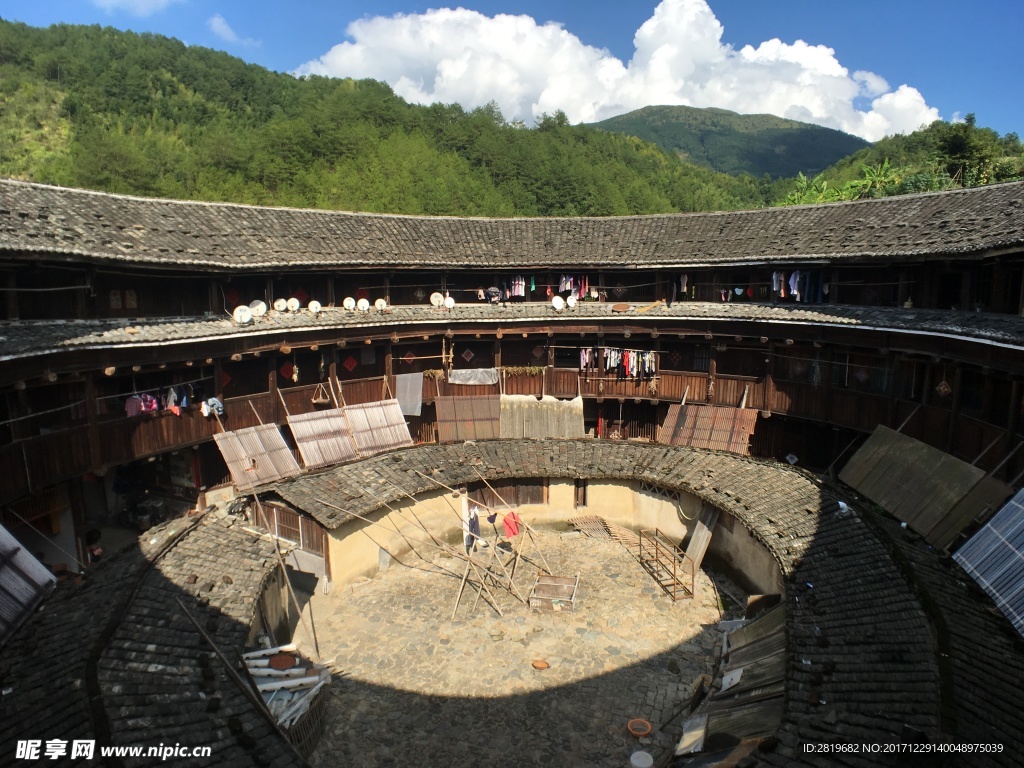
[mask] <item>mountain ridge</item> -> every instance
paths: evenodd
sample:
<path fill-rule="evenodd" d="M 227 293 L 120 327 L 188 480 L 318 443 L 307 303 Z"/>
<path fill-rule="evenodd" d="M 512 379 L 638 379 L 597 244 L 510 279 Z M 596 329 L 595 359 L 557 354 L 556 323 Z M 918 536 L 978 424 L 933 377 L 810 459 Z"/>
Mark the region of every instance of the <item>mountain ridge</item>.
<path fill-rule="evenodd" d="M 723 173 L 732 175 L 747 174 L 758 177 L 766 174 L 775 179 L 792 177 L 799 173 L 813 176 L 842 159 L 869 146 L 870 142 L 837 130 L 767 114 L 744 115 L 733 111 L 714 107 L 703 108 L 680 105 L 652 105 L 588 125 L 602 130 L 630 135 L 653 143 L 666 150 Z"/>

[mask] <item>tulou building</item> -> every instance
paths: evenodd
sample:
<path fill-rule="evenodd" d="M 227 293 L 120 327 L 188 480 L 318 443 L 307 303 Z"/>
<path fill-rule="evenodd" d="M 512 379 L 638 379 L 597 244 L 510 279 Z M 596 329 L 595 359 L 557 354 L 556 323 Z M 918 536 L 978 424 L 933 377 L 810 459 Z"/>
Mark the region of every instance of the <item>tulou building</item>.
<path fill-rule="evenodd" d="M 467 219 L 377 215 L 148 199 L 2 180 L 0 186 L 0 604 L 0 680 L 4 712 L 0 750 L 35 738 L 42 754 L 53 739 L 111 745 L 210 744 L 212 755 L 189 764 L 294 766 L 312 758 L 322 724 L 275 720 L 234 668 L 240 652 L 288 642 L 301 620 L 285 573 L 307 572 L 322 591 L 343 592 L 415 548 L 401 532 L 411 515 L 440 521 L 447 506 L 515 509 L 536 528 L 564 530 L 570 523 L 623 530 L 659 549 L 651 573 L 672 562 L 690 575 L 670 582 L 693 603 L 701 559 L 753 598 L 718 649 L 711 683 L 671 727 L 672 765 L 1010 765 L 1024 754 L 1024 716 L 1014 703 L 1024 684 L 1024 568 L 1020 567 L 1024 439 L 1024 183 L 836 204 L 737 212 L 582 219 Z M 628 765 L 630 749 L 588 757 L 577 744 L 567 765 Z M 426 525 L 438 540 L 457 534 L 457 522 Z M 131 530 L 130 547 L 115 555 L 110 535 Z M 128 755 L 111 764 L 151 764 Z M 511 708 L 515 694 L 495 692 Z"/>

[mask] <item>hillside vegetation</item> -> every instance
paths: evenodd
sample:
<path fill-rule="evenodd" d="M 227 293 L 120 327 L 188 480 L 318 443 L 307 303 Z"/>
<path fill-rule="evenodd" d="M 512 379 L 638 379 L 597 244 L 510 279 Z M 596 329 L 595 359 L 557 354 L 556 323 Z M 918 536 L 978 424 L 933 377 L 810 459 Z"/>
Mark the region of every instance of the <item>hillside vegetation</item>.
<path fill-rule="evenodd" d="M 410 106 L 383 83 L 314 77 L 299 79 L 245 63 L 228 55 L 156 35 L 122 32 L 108 28 L 59 25 L 43 30 L 0 20 L 0 171 L 5 176 L 65 185 L 152 196 L 397 213 L 505 216 L 614 215 L 759 207 L 768 202 L 762 181 L 728 176 L 671 156 L 648 142 L 570 124 L 562 113 L 543 117 L 534 129 L 506 122 L 495 106 L 467 111 L 456 105 Z"/>
<path fill-rule="evenodd" d="M 654 143 L 666 150 L 721 172 L 732 174 L 768 175 L 774 178 L 792 177 L 799 173 L 815 175 L 843 158 L 869 146 L 865 140 L 839 131 L 764 114 L 744 115 L 723 109 L 680 106 L 651 106 L 605 120 L 591 125 L 603 130 L 635 136 Z"/>
<path fill-rule="evenodd" d="M 727 111 L 656 107 L 631 113 L 632 132 L 669 142 L 669 128 L 682 120 L 698 127 L 699 142 L 668 151 L 640 137 L 570 123 L 562 112 L 543 116 L 533 128 L 505 120 L 495 104 L 468 111 L 457 105 L 411 106 L 380 81 L 315 77 L 297 78 L 248 64 L 232 56 L 160 36 L 117 31 L 111 28 L 59 25 L 43 29 L 0 20 L 0 176 L 145 196 L 408 214 L 483 216 L 601 216 L 755 208 L 773 204 L 824 202 L 973 185 L 1020 178 L 1024 173 L 1020 138 L 976 126 L 973 117 L 960 124 L 938 123 L 908 136 L 893 136 L 870 146 L 839 132 L 764 116 L 739 116 Z M 731 170 L 760 169 L 770 154 L 777 164 L 762 175 L 720 173 L 694 161 L 698 157 Z M 817 167 L 848 145 L 857 151 L 816 175 Z M 799 170 L 795 179 L 771 179 L 783 160 Z"/>
<path fill-rule="evenodd" d="M 949 123 L 939 121 L 911 134 L 888 137 L 840 161 L 813 178 L 799 174 L 782 203 L 787 204 L 826 202 L 944 190 L 1024 179 L 1024 147 L 1016 133 L 1001 136 L 992 129 L 977 127 L 974 114 L 969 114 L 963 122 Z"/>

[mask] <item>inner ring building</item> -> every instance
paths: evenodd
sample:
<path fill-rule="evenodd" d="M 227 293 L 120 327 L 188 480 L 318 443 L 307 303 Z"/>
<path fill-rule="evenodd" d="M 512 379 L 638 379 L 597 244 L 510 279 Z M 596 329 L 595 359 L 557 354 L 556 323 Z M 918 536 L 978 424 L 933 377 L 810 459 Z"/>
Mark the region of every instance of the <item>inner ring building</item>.
<path fill-rule="evenodd" d="M 778 595 L 778 608 L 740 627 L 724 669 L 744 667 L 750 685 L 714 682 L 701 709 L 704 745 L 673 757 L 671 765 L 898 765 L 911 753 L 815 752 L 808 744 L 930 745 L 922 765 L 1013 765 L 1024 755 L 1024 718 L 1012 702 L 1024 683 L 1018 584 L 983 590 L 985 560 L 964 555 L 996 516 L 1018 509 L 1024 471 L 1024 183 L 855 202 L 738 212 L 583 219 L 459 219 L 348 213 L 148 199 L 0 180 L 0 520 L 6 530 L 4 562 L 29 554 L 59 580 L 6 571 L 0 677 L 4 690 L 3 748 L 25 739 L 93 739 L 99 744 L 186 743 L 214 745 L 209 764 L 301 765 L 307 756 L 227 672 L 239 652 L 290 621 L 280 552 L 334 593 L 380 573 L 387 557 L 408 553 L 400 523 L 447 508 L 512 506 L 536 526 L 564 529 L 572 517 L 602 520 L 609 530 L 657 529 L 680 557 L 701 519 L 709 521 L 708 561 L 751 595 Z M 96 555 L 96 533 L 119 520 L 145 532 L 124 553 Z M 382 541 L 358 534 L 383 522 L 396 530 Z M 439 539 L 458 533 L 458 523 L 430 529 Z M 934 745 L 972 745 L 969 757 Z"/>

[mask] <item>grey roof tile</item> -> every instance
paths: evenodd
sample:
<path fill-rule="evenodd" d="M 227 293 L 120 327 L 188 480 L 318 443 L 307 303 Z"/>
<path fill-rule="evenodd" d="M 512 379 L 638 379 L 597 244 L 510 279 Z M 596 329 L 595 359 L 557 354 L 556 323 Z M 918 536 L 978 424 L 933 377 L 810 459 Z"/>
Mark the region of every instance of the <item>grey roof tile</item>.
<path fill-rule="evenodd" d="M 963 254 L 1024 244 L 1024 184 L 1014 183 L 964 190 L 825 205 L 770 208 L 753 211 L 598 218 L 476 219 L 365 214 L 150 199 L 0 180 L 0 251 L 57 253 L 97 260 L 183 266 L 219 271 L 288 266 L 293 268 L 448 267 L 455 263 L 465 267 L 502 268 L 511 262 L 523 267 L 662 266 Z"/>

